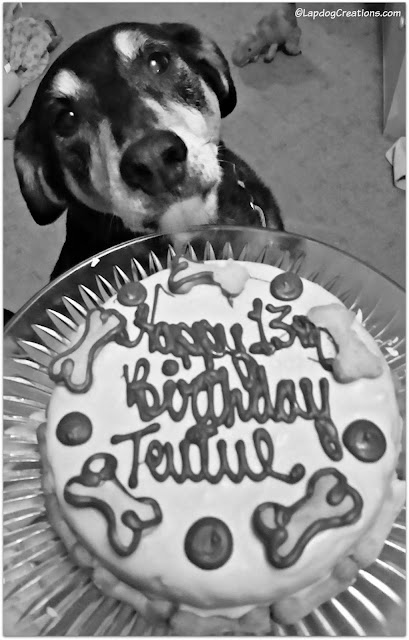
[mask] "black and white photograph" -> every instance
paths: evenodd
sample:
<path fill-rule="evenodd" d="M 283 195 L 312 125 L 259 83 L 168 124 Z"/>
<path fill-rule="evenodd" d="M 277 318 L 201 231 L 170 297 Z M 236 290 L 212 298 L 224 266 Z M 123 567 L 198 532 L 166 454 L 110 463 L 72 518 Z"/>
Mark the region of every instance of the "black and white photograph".
<path fill-rule="evenodd" d="M 4 637 L 192 636 L 403 636 L 406 632 L 406 440 L 405 436 L 406 336 L 406 3 L 152 2 L 57 2 L 3 3 L 3 633 Z"/>

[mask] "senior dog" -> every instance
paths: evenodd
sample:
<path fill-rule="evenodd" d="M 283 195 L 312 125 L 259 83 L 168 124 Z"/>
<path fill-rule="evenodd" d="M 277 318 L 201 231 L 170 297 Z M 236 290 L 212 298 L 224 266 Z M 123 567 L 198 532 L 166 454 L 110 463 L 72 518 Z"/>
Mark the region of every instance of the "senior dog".
<path fill-rule="evenodd" d="M 227 61 L 217 45 L 190 25 L 175 23 L 151 24 L 121 23 L 101 29 L 82 38 L 59 56 L 42 79 L 29 112 L 17 135 L 15 143 L 15 163 L 21 190 L 33 218 L 40 226 L 51 223 L 67 210 L 66 240 L 52 274 L 53 278 L 94 254 L 131 238 L 157 232 L 172 234 L 199 225 L 214 223 L 268 226 L 272 228 L 283 229 L 279 208 L 272 194 L 250 167 L 220 141 L 221 119 L 230 114 L 236 105 L 236 92 Z"/>

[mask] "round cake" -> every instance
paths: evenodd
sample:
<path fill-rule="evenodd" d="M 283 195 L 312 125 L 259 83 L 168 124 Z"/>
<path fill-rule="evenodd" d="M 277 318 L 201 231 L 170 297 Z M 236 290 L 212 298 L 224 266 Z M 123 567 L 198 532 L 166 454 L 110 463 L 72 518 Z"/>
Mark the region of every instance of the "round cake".
<path fill-rule="evenodd" d="M 77 562 L 89 569 L 96 584 L 107 594 L 127 602 L 147 618 L 165 620 L 175 635 L 267 634 L 273 622 L 292 624 L 353 583 L 359 570 L 376 560 L 405 498 L 405 484 L 395 476 L 402 429 L 391 372 L 376 343 L 353 314 L 338 299 L 318 285 L 269 265 L 231 261 L 199 263 L 177 256 L 169 268 L 138 282 L 129 282 L 103 307 L 92 309 L 70 345 L 52 361 L 48 372 L 56 384 L 48 407 L 46 423 L 38 431 L 44 470 L 44 490 L 50 520 Z"/>

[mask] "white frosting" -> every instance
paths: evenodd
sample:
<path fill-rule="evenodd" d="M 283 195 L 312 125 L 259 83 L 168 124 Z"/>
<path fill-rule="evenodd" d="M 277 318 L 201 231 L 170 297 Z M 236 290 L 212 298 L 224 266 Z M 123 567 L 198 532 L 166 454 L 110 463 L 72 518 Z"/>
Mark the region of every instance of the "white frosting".
<path fill-rule="evenodd" d="M 94 382 L 87 393 L 72 393 L 62 384 L 58 384 L 52 395 L 48 411 L 47 454 L 53 473 L 57 498 L 68 522 L 81 541 L 95 553 L 103 564 L 124 581 L 151 596 L 176 602 L 185 609 L 201 613 L 241 616 L 253 605 L 270 604 L 326 577 L 334 567 L 373 526 L 392 484 L 400 443 L 401 423 L 390 372 L 385 361 L 380 377 L 339 385 L 318 362 L 315 349 L 304 349 L 296 338 L 292 346 L 269 355 L 254 356 L 266 369 L 273 403 L 278 380 L 294 379 L 299 405 L 304 406 L 298 380 L 306 376 L 312 381 L 315 400 L 320 400 L 318 383 L 321 377 L 330 380 L 330 412 L 342 443 L 342 434 L 350 423 L 358 419 L 370 420 L 380 428 L 386 439 L 386 451 L 378 462 L 362 463 L 343 446 L 343 459 L 333 462 L 322 449 L 312 420 L 297 418 L 293 424 L 270 422 L 261 425 L 254 420 L 244 423 L 237 419 L 232 428 L 221 427 L 209 443 L 211 473 L 218 471 L 216 444 L 221 438 L 227 442 L 228 457 L 233 469 L 237 469 L 237 456 L 234 446 L 238 440 L 244 440 L 249 467 L 255 471 L 261 470 L 252 439 L 254 429 L 262 427 L 270 433 L 275 449 L 273 470 L 286 474 L 298 462 L 306 468 L 304 479 L 292 485 L 270 477 L 260 482 L 255 482 L 246 477 L 237 485 L 224 476 L 218 484 L 189 481 L 178 485 L 171 477 L 163 482 L 156 482 L 145 463 L 138 468 L 139 483 L 136 489 L 129 489 L 128 480 L 132 468 L 133 446 L 131 440 L 112 446 L 111 436 L 133 432 L 158 421 L 160 430 L 141 439 L 139 459 L 143 461 L 149 442 L 154 439 L 173 444 L 176 470 L 181 468 L 178 445 L 195 421 L 189 408 L 182 422 L 173 422 L 166 413 L 149 422 L 142 422 L 136 406 L 127 407 L 123 366 L 127 364 L 132 378 L 137 359 L 146 357 L 150 365 L 149 381 L 153 381 L 161 396 L 164 382 L 168 379 L 161 371 L 165 359 L 179 360 L 179 373 L 171 379 L 191 380 L 204 370 L 203 357 L 192 358 L 192 367 L 185 370 L 179 358 L 148 352 L 146 334 L 139 346 L 131 349 L 111 343 L 100 349 L 93 366 Z M 363 500 L 362 514 L 355 524 L 323 531 L 312 538 L 295 564 L 285 569 L 276 569 L 267 560 L 263 545 L 252 529 L 252 514 L 260 503 L 273 502 L 289 506 L 304 496 L 308 480 L 316 470 L 333 467 L 345 475 L 350 485 L 359 492 Z M 183 321 L 188 325 L 205 318 L 212 325 L 222 322 L 230 340 L 230 327 L 238 321 L 243 327 L 243 342 L 247 348 L 260 339 L 257 324 L 247 317 L 255 297 L 278 306 L 290 303 L 292 310 L 283 322 L 290 323 L 294 315 L 305 315 L 311 307 L 339 302 L 334 296 L 316 284 L 303 280 L 304 290 L 300 298 L 287 303 L 274 299 L 270 292 L 270 282 L 281 270 L 267 265 L 244 263 L 250 274 L 241 294 L 229 301 L 218 287 L 205 284 L 194 286 L 189 293 L 174 296 L 160 290 L 155 320 L 175 324 Z M 107 541 L 105 518 L 95 509 L 81 509 L 68 505 L 63 498 L 64 486 L 74 476 L 79 475 L 84 462 L 94 453 L 112 453 L 118 460 L 118 479 L 133 496 L 154 498 L 164 515 L 161 523 L 145 531 L 136 551 L 126 558 L 118 556 Z M 217 570 L 202 570 L 189 561 L 184 552 L 185 534 L 196 521 L 207 516 L 217 517 L 227 524 L 233 536 L 233 551 L 228 561 Z M 94 429 L 91 439 L 78 446 L 65 446 L 56 437 L 57 425 L 64 415 L 74 411 L 82 412 L 90 418 Z M 165 270 L 143 281 L 151 310 L 156 285 L 161 284 L 167 292 L 169 270 Z M 123 307 L 115 297 L 105 306 L 117 310 L 127 318 L 127 327 L 131 340 L 140 332 L 132 323 L 136 307 Z M 215 369 L 225 365 L 229 369 L 230 387 L 242 388 L 229 356 L 215 360 Z M 356 320 L 353 329 L 372 352 L 382 357 L 376 343 Z M 268 324 L 272 316 L 263 309 L 264 328 L 268 340 L 274 335 L 286 338 L 284 331 L 271 331 Z M 132 506 L 125 495 L 114 505 L 123 512 Z M 192 457 L 192 470 L 199 470 L 199 458 Z M 124 542 L 129 541 L 129 530 L 123 530 Z"/>

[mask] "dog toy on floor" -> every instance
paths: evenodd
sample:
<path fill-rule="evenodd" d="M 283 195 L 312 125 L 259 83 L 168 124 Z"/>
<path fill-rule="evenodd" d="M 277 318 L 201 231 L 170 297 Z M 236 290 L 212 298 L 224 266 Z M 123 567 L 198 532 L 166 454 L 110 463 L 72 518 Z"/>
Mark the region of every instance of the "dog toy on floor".
<path fill-rule="evenodd" d="M 22 121 L 22 117 L 12 109 L 8 108 L 10 104 L 14 101 L 20 90 L 21 86 L 19 77 L 10 69 L 10 65 L 6 64 L 3 70 L 3 135 L 4 139 L 13 139 L 15 136 Z"/>
<path fill-rule="evenodd" d="M 301 29 L 299 28 L 295 14 L 296 3 L 275 3 L 270 14 L 264 17 L 247 33 L 236 41 L 232 56 L 233 63 L 237 66 L 242 67 L 251 62 L 255 62 L 259 59 L 260 55 L 264 55 L 264 62 L 271 62 L 274 58 L 276 53 L 279 48 L 283 49 L 288 55 L 297 55 L 301 53 L 300 46 Z"/>
<path fill-rule="evenodd" d="M 3 136 L 7 140 L 14 137 L 21 120 L 21 116 L 9 107 L 22 88 L 41 75 L 49 64 L 49 53 L 57 47 L 63 38 L 57 32 L 50 20 L 42 16 L 36 17 L 21 15 L 16 15 L 21 8 L 21 3 L 12 3 L 4 6 L 3 15 Z"/>

